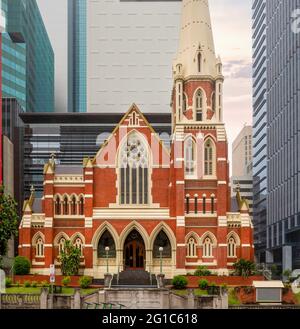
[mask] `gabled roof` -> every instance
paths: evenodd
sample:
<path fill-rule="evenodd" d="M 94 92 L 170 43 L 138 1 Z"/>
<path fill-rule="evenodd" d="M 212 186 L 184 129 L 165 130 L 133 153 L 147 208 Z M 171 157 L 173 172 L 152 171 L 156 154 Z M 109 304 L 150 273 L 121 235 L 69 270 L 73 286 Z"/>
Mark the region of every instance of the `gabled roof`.
<path fill-rule="evenodd" d="M 97 158 L 105 147 L 109 144 L 110 140 L 113 138 L 115 134 L 129 117 L 130 117 L 131 113 L 136 112 L 141 118 L 143 120 L 145 124 L 151 131 L 157 139 L 159 143 L 168 156 L 170 155 L 169 151 L 166 148 L 162 140 L 160 139 L 155 131 L 143 114 L 135 103 L 134 102 L 127 112 L 123 117 L 119 123 L 115 128 L 108 139 L 103 143 L 96 155 L 93 159 L 93 163 L 94 165 Z M 86 161 L 88 160 L 83 160 Z"/>

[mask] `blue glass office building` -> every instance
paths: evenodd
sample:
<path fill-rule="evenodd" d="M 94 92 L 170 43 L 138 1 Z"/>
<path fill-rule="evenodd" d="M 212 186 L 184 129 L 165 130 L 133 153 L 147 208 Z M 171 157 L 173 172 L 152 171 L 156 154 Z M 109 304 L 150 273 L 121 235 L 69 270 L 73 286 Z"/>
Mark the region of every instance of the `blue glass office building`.
<path fill-rule="evenodd" d="M 21 56 L 23 66 L 20 72 L 26 75 L 26 105 L 22 104 L 27 112 L 54 112 L 54 53 L 40 13 L 36 0 L 5 0 L 1 2 L 5 5 L 7 25 L 7 31 L 11 41 L 17 49 Z M 19 100 L 18 95 L 10 95 L 15 97 Z M 26 64 L 24 73 L 24 60 Z M 16 68 L 18 68 L 19 63 L 16 63 Z"/>
<path fill-rule="evenodd" d="M 2 35 L 2 45 L 1 43 L 2 51 L 2 97 L 7 98 L 16 98 L 24 110 L 26 110 L 26 45 L 23 43 L 17 43 L 13 42 L 8 33 L 4 32 Z M 6 17 L 6 21 L 7 23 L 8 5 L 8 0 L 1 0 L 1 9 L 4 17 Z"/>
<path fill-rule="evenodd" d="M 254 233 L 255 252 L 258 263 L 265 263 L 266 259 L 266 231 L 267 209 L 267 99 L 266 90 L 267 86 L 266 47 L 266 0 L 255 0 L 252 7 L 253 29 L 253 211 Z"/>
<path fill-rule="evenodd" d="M 76 112 L 81 113 L 87 111 L 87 88 L 86 84 L 87 78 L 87 0 L 68 0 L 68 33 L 69 37 L 68 52 L 68 106 L 69 112 Z"/>

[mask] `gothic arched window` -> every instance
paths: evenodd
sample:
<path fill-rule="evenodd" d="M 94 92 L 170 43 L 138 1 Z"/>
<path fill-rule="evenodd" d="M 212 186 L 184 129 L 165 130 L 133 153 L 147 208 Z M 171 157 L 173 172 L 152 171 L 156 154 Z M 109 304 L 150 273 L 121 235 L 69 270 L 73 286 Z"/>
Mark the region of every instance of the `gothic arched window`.
<path fill-rule="evenodd" d="M 81 216 L 84 215 L 84 199 L 81 195 L 79 202 L 79 213 Z"/>
<path fill-rule="evenodd" d="M 201 90 L 198 90 L 196 94 L 195 102 L 196 106 L 196 120 L 199 121 L 203 121 L 204 117 L 203 119 L 204 106 L 203 93 Z"/>
<path fill-rule="evenodd" d="M 63 236 L 62 239 L 61 237 L 58 243 L 58 247 L 59 255 L 64 251 L 66 240 Z"/>
<path fill-rule="evenodd" d="M 203 257 L 212 257 L 213 255 L 213 243 L 210 237 L 206 237 L 203 244 Z"/>
<path fill-rule="evenodd" d="M 68 215 L 69 213 L 69 205 L 67 196 L 65 196 L 63 202 L 63 215 Z"/>
<path fill-rule="evenodd" d="M 194 238 L 192 237 L 190 238 L 189 238 L 187 246 L 187 256 L 190 257 L 196 257 L 197 255 L 197 244 Z"/>
<path fill-rule="evenodd" d="M 40 237 L 39 237 L 36 242 L 36 257 L 44 257 L 44 243 L 42 238 Z"/>
<path fill-rule="evenodd" d="M 192 137 L 189 137 L 186 141 L 184 146 L 185 148 L 185 175 L 188 176 L 194 176 L 196 172 L 196 149 L 195 142 Z"/>
<path fill-rule="evenodd" d="M 211 176 L 215 174 L 214 171 L 214 166 L 215 168 L 214 161 L 215 161 L 214 158 L 214 144 L 209 138 L 205 143 L 204 150 L 205 148 L 205 154 L 204 175 L 207 176 Z"/>
<path fill-rule="evenodd" d="M 153 249 L 153 257 L 156 258 L 160 258 L 160 253 L 159 248 L 162 247 L 163 247 L 162 257 L 165 258 L 171 258 L 172 256 L 172 251 L 170 241 L 168 237 L 164 231 L 162 230 L 157 236 L 154 242 Z"/>
<path fill-rule="evenodd" d="M 59 196 L 57 196 L 55 200 L 55 214 L 57 215 L 61 215 L 61 201 Z"/>
<path fill-rule="evenodd" d="M 105 230 L 105 231 L 102 235 L 99 241 L 97 251 L 98 258 L 106 258 L 106 252 L 105 248 L 108 247 L 109 247 L 108 256 L 110 258 L 115 258 L 116 256 L 116 249 L 114 240 L 111 234 L 108 230 Z"/>
<path fill-rule="evenodd" d="M 76 209 L 77 207 L 76 198 L 74 195 L 71 200 L 71 215 L 76 215 L 77 213 L 77 209 Z"/>
<path fill-rule="evenodd" d="M 147 148 L 137 134 L 133 133 L 127 138 L 127 142 L 123 146 L 120 152 L 119 166 L 120 164 L 119 174 L 120 204 L 125 205 L 144 205 L 149 203 L 149 161 Z"/>
<path fill-rule="evenodd" d="M 230 257 L 236 257 L 236 247 L 237 245 L 235 240 L 234 237 L 230 237 L 228 240 L 227 253 L 229 258 Z"/>
<path fill-rule="evenodd" d="M 81 238 L 77 237 L 74 243 L 74 245 L 78 250 L 79 248 L 81 256 L 83 256 L 83 244 Z"/>

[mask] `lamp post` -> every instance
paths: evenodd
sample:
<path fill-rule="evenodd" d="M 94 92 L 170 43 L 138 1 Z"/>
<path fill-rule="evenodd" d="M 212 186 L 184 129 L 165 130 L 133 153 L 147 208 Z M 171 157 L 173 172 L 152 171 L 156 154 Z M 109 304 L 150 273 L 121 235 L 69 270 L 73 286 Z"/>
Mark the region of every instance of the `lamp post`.
<path fill-rule="evenodd" d="M 163 274 L 162 267 L 162 259 L 163 247 L 159 247 L 160 257 L 160 274 Z"/>
<path fill-rule="evenodd" d="M 108 274 L 109 272 L 109 266 L 108 261 L 109 257 L 108 259 L 109 254 L 108 256 L 110 248 L 107 246 L 106 248 L 105 246 L 106 258 L 107 272 Z"/>

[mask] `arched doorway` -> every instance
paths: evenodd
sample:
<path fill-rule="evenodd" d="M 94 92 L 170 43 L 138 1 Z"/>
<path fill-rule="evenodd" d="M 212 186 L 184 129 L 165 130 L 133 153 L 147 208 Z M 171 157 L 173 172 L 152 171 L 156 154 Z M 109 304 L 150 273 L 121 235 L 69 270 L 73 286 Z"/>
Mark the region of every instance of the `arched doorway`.
<path fill-rule="evenodd" d="M 134 229 L 134 230 L 130 232 L 130 233 L 126 239 L 124 245 L 124 264 L 125 270 L 127 270 L 144 269 L 145 265 L 145 245 L 142 237 L 138 231 Z"/>

